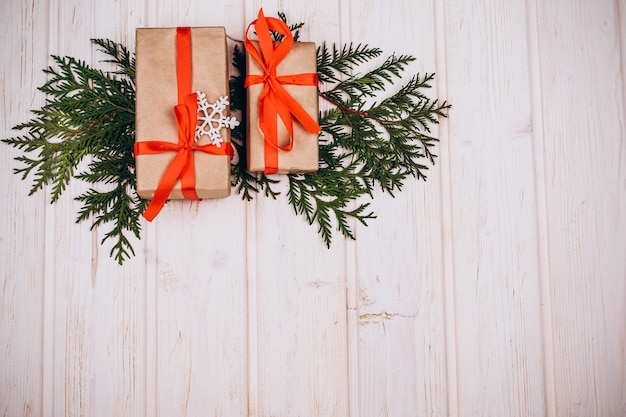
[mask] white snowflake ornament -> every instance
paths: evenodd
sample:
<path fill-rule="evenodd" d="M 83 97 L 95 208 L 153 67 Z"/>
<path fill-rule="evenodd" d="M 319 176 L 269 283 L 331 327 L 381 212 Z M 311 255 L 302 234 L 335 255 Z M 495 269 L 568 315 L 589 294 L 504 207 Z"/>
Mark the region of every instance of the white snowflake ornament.
<path fill-rule="evenodd" d="M 239 125 L 239 121 L 235 117 L 225 116 L 224 112 L 229 101 L 227 96 L 221 97 L 214 103 L 208 103 L 205 93 L 197 91 L 197 101 L 198 113 L 195 137 L 196 142 L 204 135 L 209 136 L 212 144 L 220 148 L 223 141 L 224 141 L 220 134 L 220 130 L 225 127 L 231 129 Z"/>

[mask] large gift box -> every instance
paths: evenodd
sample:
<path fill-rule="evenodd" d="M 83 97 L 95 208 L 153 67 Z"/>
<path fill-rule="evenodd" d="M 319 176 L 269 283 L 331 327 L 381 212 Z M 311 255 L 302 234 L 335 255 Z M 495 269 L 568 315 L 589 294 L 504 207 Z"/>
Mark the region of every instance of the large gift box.
<path fill-rule="evenodd" d="M 141 142 L 163 142 L 180 143 L 180 110 L 175 114 L 174 107 L 184 101 L 183 95 L 198 91 L 204 94 L 208 103 L 221 103 L 222 109 L 211 107 L 220 111 L 217 116 L 228 116 L 227 98 L 229 94 L 228 75 L 228 64 L 225 29 L 221 27 L 205 27 L 201 28 L 181 28 L 187 30 L 187 51 L 179 44 L 180 28 L 139 28 L 136 32 L 136 142 L 135 146 L 136 162 L 137 192 L 143 198 L 149 199 L 153 197 L 166 171 L 177 155 L 177 151 L 167 150 L 160 152 L 138 151 Z M 230 158 L 222 151 L 230 145 L 230 130 L 224 126 L 219 129 L 219 135 L 224 142 L 214 147 L 218 154 L 213 154 L 193 149 L 190 155 L 197 198 L 215 198 L 228 196 L 230 192 Z M 179 178 L 169 193 L 168 199 L 186 199 Z M 181 85 L 181 68 L 185 68 L 185 53 L 189 62 L 185 71 L 190 71 L 190 87 Z M 201 146 L 213 143 L 209 134 L 198 137 L 195 145 Z M 196 117 L 190 109 L 187 130 L 196 130 Z"/>
<path fill-rule="evenodd" d="M 317 125 L 318 115 L 318 100 L 316 54 L 316 45 L 311 42 L 294 42 L 290 31 L 282 21 L 274 18 L 265 18 L 261 10 L 258 19 L 251 23 L 255 28 L 259 41 L 246 40 L 247 100 L 247 139 L 246 146 L 247 170 L 251 172 L 280 173 L 300 173 L 313 172 L 318 169 L 318 133 L 320 129 Z M 266 107 L 282 101 L 281 94 L 273 91 L 274 87 L 284 90 L 289 97 L 282 103 L 278 103 L 290 112 L 294 112 L 294 107 L 300 106 L 293 115 L 291 122 L 293 129 L 291 139 L 280 111 Z M 268 132 L 264 132 L 261 121 L 262 113 L 274 119 L 268 122 L 275 124 L 276 139 L 269 137 Z M 285 39 L 279 43 L 271 41 L 265 44 L 266 48 L 261 45 L 263 36 L 270 37 L 268 29 L 285 35 Z M 298 111 L 303 111 L 309 117 L 308 124 L 298 117 Z M 289 50 L 283 58 L 280 47 Z M 268 80 L 272 75 L 275 80 Z"/>

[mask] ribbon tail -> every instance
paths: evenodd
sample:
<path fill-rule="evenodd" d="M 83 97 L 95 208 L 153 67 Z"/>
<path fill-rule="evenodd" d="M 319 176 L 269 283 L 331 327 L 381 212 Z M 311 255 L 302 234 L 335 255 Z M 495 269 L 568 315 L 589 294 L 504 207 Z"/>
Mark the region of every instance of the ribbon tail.
<path fill-rule="evenodd" d="M 195 173 L 194 156 L 192 152 L 188 152 L 187 156 L 187 160 L 184 168 L 180 178 L 181 180 L 181 187 L 183 195 L 187 200 L 200 200 L 196 192 Z"/>
<path fill-rule="evenodd" d="M 195 128 L 197 120 L 197 93 L 191 93 L 183 97 L 183 102 L 175 107 L 175 112 L 179 129 L 179 143 L 184 143 L 189 149 L 193 149 L 195 138 Z M 200 200 L 196 191 L 194 157 L 193 152 L 187 152 L 187 160 L 180 174 L 182 192 L 185 199 L 192 200 Z"/>
<path fill-rule="evenodd" d="M 322 129 L 318 124 L 296 100 L 285 90 L 281 84 L 277 82 L 278 83 L 272 83 L 273 90 L 281 118 L 287 127 L 288 122 L 285 120 L 290 119 L 292 114 L 296 120 L 302 124 L 305 129 L 311 133 L 317 133 Z M 292 137 L 294 132 L 289 132 Z M 289 117 L 286 113 L 290 113 Z"/>
<path fill-rule="evenodd" d="M 259 122 L 260 128 L 264 135 L 264 150 L 265 174 L 274 174 L 278 172 L 278 146 L 277 111 L 274 105 L 268 97 L 266 97 L 259 110 Z"/>
<path fill-rule="evenodd" d="M 289 141 L 286 145 L 282 145 L 278 144 L 277 138 L 275 138 L 275 143 L 278 148 L 284 151 L 290 152 L 293 148 L 294 138 L 294 134 L 292 118 L 292 113 L 290 109 L 284 106 L 284 104 L 277 100 L 275 101 L 270 99 L 276 109 L 276 113 L 274 116 L 276 119 L 276 114 L 280 119 L 285 127 L 288 133 Z M 275 99 L 275 97 L 270 96 L 270 97 Z"/>
<path fill-rule="evenodd" d="M 148 221 L 152 221 L 156 217 L 163 207 L 176 183 L 181 172 L 184 168 L 187 161 L 187 154 L 190 152 L 179 151 L 168 167 L 161 180 L 146 210 L 143 215 Z"/>

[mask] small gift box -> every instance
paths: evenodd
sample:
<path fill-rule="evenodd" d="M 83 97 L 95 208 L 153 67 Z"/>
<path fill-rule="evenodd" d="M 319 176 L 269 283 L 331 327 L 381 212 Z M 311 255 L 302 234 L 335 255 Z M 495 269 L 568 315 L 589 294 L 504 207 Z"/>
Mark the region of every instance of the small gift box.
<path fill-rule="evenodd" d="M 136 141 L 135 145 L 137 192 L 143 198 L 153 200 L 144 216 L 150 220 L 155 216 L 167 199 L 193 199 L 227 197 L 230 192 L 230 158 L 232 154 L 229 128 L 239 123 L 229 116 L 228 95 L 228 64 L 225 29 L 220 27 L 200 28 L 138 28 L 136 34 Z"/>
<path fill-rule="evenodd" d="M 286 24 L 280 20 L 273 18 L 266 18 L 260 9 L 257 20 L 251 23 L 246 33 L 246 57 L 247 75 L 246 79 L 247 99 L 247 139 L 246 146 L 247 168 L 248 172 L 281 173 L 300 173 L 313 172 L 318 169 L 318 132 L 322 129 L 317 125 L 318 113 L 318 100 L 316 54 L 316 45 L 311 42 L 295 42 Z M 283 41 L 278 43 L 272 41 L 269 30 L 285 35 Z M 250 41 L 247 37 L 247 33 L 254 24 L 259 41 Z"/>

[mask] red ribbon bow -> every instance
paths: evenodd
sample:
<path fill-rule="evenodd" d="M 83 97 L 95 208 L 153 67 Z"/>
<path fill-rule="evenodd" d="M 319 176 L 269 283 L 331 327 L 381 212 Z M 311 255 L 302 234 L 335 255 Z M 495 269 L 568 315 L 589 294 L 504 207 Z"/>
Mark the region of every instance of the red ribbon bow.
<path fill-rule="evenodd" d="M 266 18 L 260 8 L 258 18 L 248 26 L 245 36 L 245 46 L 247 51 L 263 70 L 263 75 L 248 75 L 245 80 L 245 86 L 262 83 L 264 87 L 259 99 L 259 126 L 265 137 L 265 174 L 272 174 L 278 172 L 278 150 L 291 151 L 294 139 L 293 122 L 294 118 L 306 128 L 310 133 L 317 133 L 322 129 L 292 96 L 281 86 L 285 84 L 318 86 L 318 78 L 316 73 L 312 73 L 278 76 L 276 72 L 278 64 L 282 61 L 292 48 L 294 40 L 290 30 L 284 22 L 275 18 Z M 289 135 L 289 143 L 284 146 L 278 145 L 277 124 L 277 116 L 279 116 L 286 128 Z M 255 25 L 261 52 L 255 46 L 248 38 L 248 33 L 252 25 Z M 270 29 L 275 32 L 284 35 L 284 40 L 275 46 L 270 34 Z"/>
<path fill-rule="evenodd" d="M 176 32 L 178 103 L 174 108 L 178 129 L 178 142 L 154 141 L 136 142 L 134 146 L 135 155 L 148 154 L 155 154 L 165 152 L 176 152 L 175 156 L 170 163 L 161 179 L 147 208 L 143 215 L 148 221 L 152 221 L 163 207 L 176 183 L 180 179 L 184 199 L 199 200 L 195 186 L 194 151 L 198 151 L 216 155 L 227 155 L 232 159 L 234 152 L 231 144 L 225 141 L 220 148 L 212 144 L 195 145 L 195 132 L 197 121 L 197 93 L 191 93 L 191 35 L 189 27 L 179 27 Z"/>

